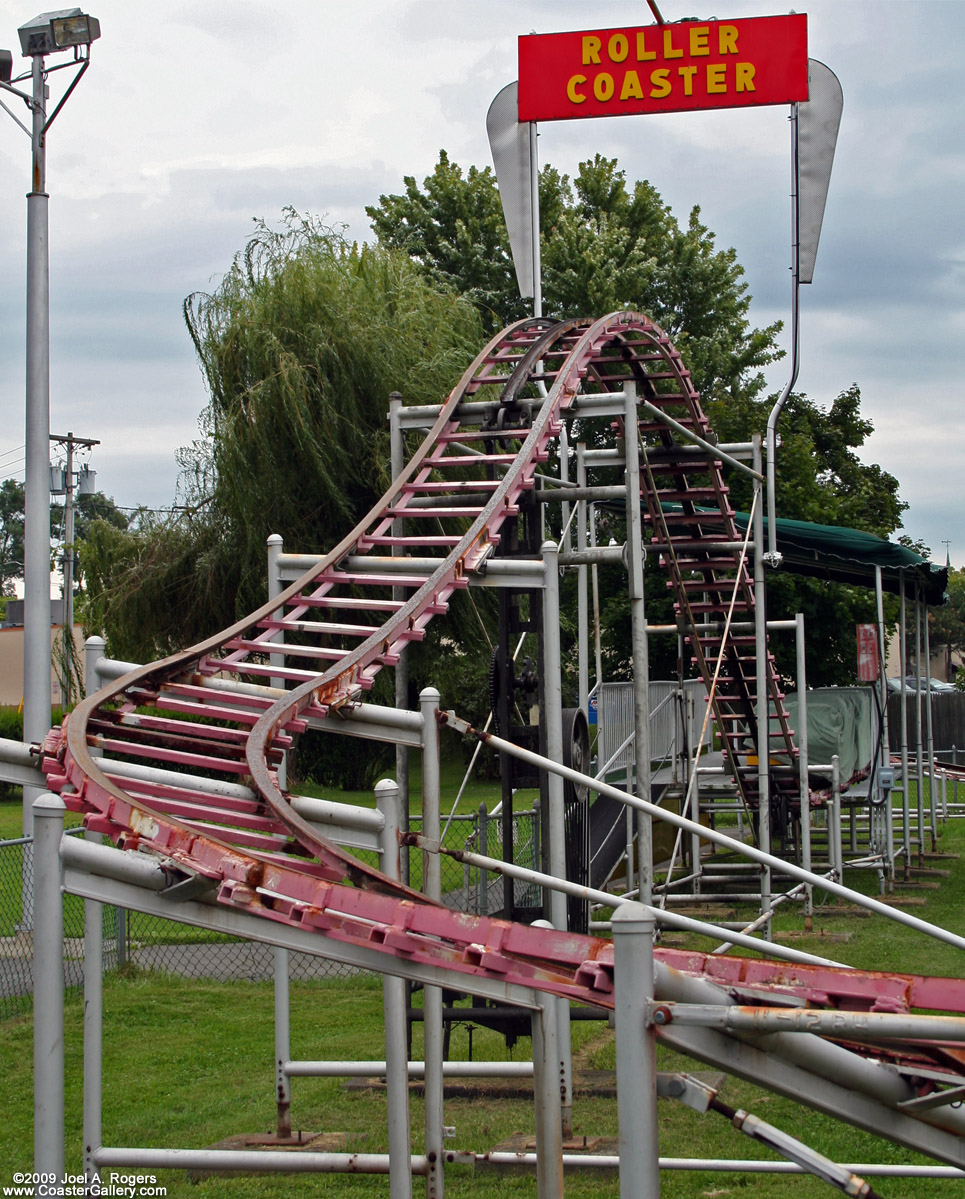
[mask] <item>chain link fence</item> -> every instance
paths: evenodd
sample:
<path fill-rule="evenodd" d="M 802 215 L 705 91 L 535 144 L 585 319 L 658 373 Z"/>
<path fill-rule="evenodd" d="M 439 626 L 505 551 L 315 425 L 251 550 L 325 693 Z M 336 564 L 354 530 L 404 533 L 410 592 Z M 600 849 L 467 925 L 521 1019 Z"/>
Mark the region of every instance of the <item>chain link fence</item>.
<path fill-rule="evenodd" d="M 442 895 L 444 904 L 458 911 L 481 915 L 494 914 L 503 908 L 503 878 L 501 874 L 483 870 L 442 854 L 441 859 Z M 503 860 L 504 821 L 500 815 L 488 815 L 484 804 L 480 808 L 476 813 L 454 815 L 443 822 L 442 843 L 445 848 L 466 851 Z M 537 800 L 531 809 L 512 813 L 512 861 L 517 865 L 536 871 L 540 871 L 540 823 L 539 804 Z M 542 901 L 541 888 L 521 880 L 514 880 L 514 901 L 517 907 L 539 907 Z M 413 886 L 420 886 L 421 860 L 414 852 L 410 859 L 410 879 Z M 414 814 L 409 820 L 412 832 L 421 832 L 422 816 Z"/>
<path fill-rule="evenodd" d="M 159 917 L 103 905 L 104 969 L 109 972 L 130 964 L 140 969 L 222 981 L 271 979 L 275 957 L 271 945 L 228 936 Z M 0 841 L 0 1020 L 31 1011 L 33 999 L 33 945 L 31 911 L 33 888 L 33 838 Z M 491 914 L 503 908 L 502 876 L 441 856 L 443 900 L 453 909 L 474 914 Z M 502 858 L 503 819 L 487 815 L 483 806 L 478 813 L 453 816 L 444 826 L 443 845 Z M 64 963 L 67 988 L 83 985 L 84 927 L 84 901 L 78 896 L 64 895 Z M 513 854 L 515 863 L 536 870 L 540 869 L 539 806 L 513 815 Z M 346 977 L 356 972 L 354 967 L 294 951 L 289 957 L 291 979 L 312 980 Z M 530 907 L 541 903 L 540 889 L 518 880 L 514 884 L 517 905 Z M 412 849 L 409 862 L 411 884 L 419 889 L 422 879 L 422 853 Z M 355 856 L 377 868 L 378 854 L 359 850 Z M 421 831 L 422 816 L 414 813 L 409 822 L 413 831 Z"/>
<path fill-rule="evenodd" d="M 32 925 L 33 881 L 33 840 L 30 836 L 0 841 L 0 1018 L 4 1019 L 31 1011 L 33 999 L 33 936 Z M 64 961 L 65 983 L 69 989 L 83 985 L 84 932 L 85 920 L 84 900 L 77 896 L 64 895 Z M 105 905 L 102 909 L 104 946 L 103 955 L 105 970 L 115 969 L 118 963 L 118 914 L 116 909 Z M 69 830 L 68 835 L 83 835 L 83 829 Z"/>

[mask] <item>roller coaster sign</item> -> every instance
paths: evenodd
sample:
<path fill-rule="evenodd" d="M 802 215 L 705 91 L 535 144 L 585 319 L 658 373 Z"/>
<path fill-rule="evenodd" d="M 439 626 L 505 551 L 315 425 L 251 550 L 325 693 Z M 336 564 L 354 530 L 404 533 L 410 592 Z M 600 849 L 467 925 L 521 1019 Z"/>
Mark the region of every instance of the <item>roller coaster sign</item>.
<path fill-rule="evenodd" d="M 642 27 L 523 36 L 519 38 L 519 122 L 782 104 L 808 100 L 807 15 L 790 15 L 718 21 L 696 21 Z"/>

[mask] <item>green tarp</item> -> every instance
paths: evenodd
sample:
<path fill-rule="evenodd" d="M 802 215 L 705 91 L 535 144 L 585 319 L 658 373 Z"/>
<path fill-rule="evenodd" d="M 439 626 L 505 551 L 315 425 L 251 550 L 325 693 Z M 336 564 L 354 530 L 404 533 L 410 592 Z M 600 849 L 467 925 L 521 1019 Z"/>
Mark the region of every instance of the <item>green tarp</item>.
<path fill-rule="evenodd" d="M 870 688 L 821 688 L 807 691 L 808 764 L 830 766 L 832 757 L 838 754 L 841 780 L 845 782 L 868 771 L 872 764 L 874 719 L 873 699 Z M 789 693 L 784 700 L 791 728 L 799 727 L 798 693 Z"/>
<path fill-rule="evenodd" d="M 883 590 L 900 595 L 903 584 L 907 598 L 915 598 L 916 586 L 921 588 L 923 598 L 928 604 L 939 605 L 945 602 L 944 594 L 947 586 L 947 568 L 930 562 L 904 546 L 862 531 L 795 520 L 777 518 L 777 548 L 784 558 L 783 568 L 793 573 L 871 588 L 875 587 L 875 567 L 881 568 Z M 742 533 L 746 532 L 749 516 L 745 513 L 735 513 L 735 522 Z"/>

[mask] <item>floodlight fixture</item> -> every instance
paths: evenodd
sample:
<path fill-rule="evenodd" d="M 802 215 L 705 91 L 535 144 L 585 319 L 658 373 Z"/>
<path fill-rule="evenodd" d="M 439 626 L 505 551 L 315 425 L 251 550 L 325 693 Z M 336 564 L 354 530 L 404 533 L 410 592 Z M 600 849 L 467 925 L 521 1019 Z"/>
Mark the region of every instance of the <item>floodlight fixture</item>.
<path fill-rule="evenodd" d="M 88 46 L 100 36 L 100 25 L 97 19 L 85 13 L 79 8 L 71 8 L 41 14 L 21 26 L 18 31 L 23 54 L 28 57 L 43 56 L 57 51 Z"/>
<path fill-rule="evenodd" d="M 0 49 L 0 83 L 10 83 L 12 76 L 12 52 Z"/>

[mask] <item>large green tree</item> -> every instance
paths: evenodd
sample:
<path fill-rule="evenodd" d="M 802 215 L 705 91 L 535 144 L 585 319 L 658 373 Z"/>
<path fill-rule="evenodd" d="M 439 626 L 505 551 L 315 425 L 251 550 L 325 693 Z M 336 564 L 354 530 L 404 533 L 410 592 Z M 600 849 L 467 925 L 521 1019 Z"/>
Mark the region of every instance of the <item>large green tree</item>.
<path fill-rule="evenodd" d="M 24 560 L 24 483 L 8 478 L 0 486 L 0 594 L 7 597 L 14 594 L 13 587 L 15 580 L 23 578 Z"/>
<path fill-rule="evenodd" d="M 89 620 L 107 632 L 110 649 L 121 656 L 147 661 L 226 626 L 265 600 L 266 538 L 279 533 L 293 552 L 319 552 L 332 547 L 370 507 L 390 478 L 386 413 L 390 392 L 400 390 L 408 403 L 441 402 L 477 351 L 484 335 L 474 306 L 433 283 L 403 254 L 391 248 L 356 246 L 338 232 L 288 210 L 279 230 L 260 223 L 214 292 L 189 296 L 184 313 L 210 395 L 197 442 L 181 451 L 183 503 L 174 517 L 162 521 L 146 513 L 129 532 L 97 526 L 84 559 L 90 595 Z"/>
<path fill-rule="evenodd" d="M 369 211 L 379 244 L 361 247 L 289 210 L 279 231 L 260 224 L 215 291 L 187 299 L 184 311 L 210 393 L 199 440 L 182 452 L 184 502 L 176 518 L 161 523 L 146 514 L 128 531 L 95 525 L 85 558 L 93 624 L 106 629 L 113 652 L 141 660 L 194 641 L 250 610 L 265 596 L 265 537 L 280 532 L 292 549 L 317 550 L 331 546 L 373 502 L 389 478 L 385 406 L 392 389 L 414 402 L 440 401 L 491 330 L 526 313 L 518 295 L 495 180 L 489 168 L 464 171 L 444 154 L 422 186 L 406 177 L 403 193 L 383 196 Z M 777 357 L 776 326 L 756 330 L 749 322 L 750 295 L 734 250 L 719 250 L 695 208 L 683 228 L 648 182 L 629 184 L 615 161 L 598 156 L 582 165 L 572 180 L 547 165 L 540 173 L 544 311 L 551 316 L 596 315 L 627 307 L 649 312 L 678 343 L 718 433 L 725 440 L 744 440 L 764 429 L 770 402 L 764 394 L 763 368 Z M 825 408 L 802 396 L 793 396 L 783 417 L 778 500 L 781 515 L 853 525 L 887 535 L 901 522 L 896 480 L 856 457 L 871 428 L 860 412 L 860 394 L 852 386 Z M 811 681 L 847 681 L 855 615 L 864 620 L 870 598 L 859 592 L 829 600 L 817 584 L 775 574 L 771 590 L 772 615 L 806 609 L 820 654 Z M 623 583 L 617 581 L 608 604 L 608 664 L 613 673 L 629 668 Z M 658 620 L 667 597 L 657 579 L 647 592 Z M 741 482 L 734 479 L 735 504 L 747 506 Z M 657 672 L 670 671 L 660 652 L 652 656 Z"/>
<path fill-rule="evenodd" d="M 724 441 L 744 441 L 764 431 L 774 397 L 765 396 L 762 368 L 780 356 L 774 340 L 780 325 L 755 330 L 748 320 L 750 297 L 734 249 L 719 250 L 695 207 L 683 228 L 646 180 L 630 185 L 614 160 L 598 156 L 581 164 L 573 180 L 546 165 L 539 180 L 544 312 L 552 316 L 595 315 L 626 307 L 650 314 L 679 347 L 717 435 Z M 380 241 L 404 249 L 428 275 L 460 290 L 477 304 L 490 324 L 498 325 L 526 312 L 518 293 L 493 171 L 473 167 L 465 172 L 442 152 L 433 173 L 419 186 L 413 177 L 405 177 L 403 193 L 384 196 L 367 211 Z M 852 384 L 825 407 L 802 395 L 791 396 L 781 418 L 777 487 L 778 516 L 857 528 L 886 537 L 900 527 L 903 504 L 896 479 L 876 465 L 863 463 L 857 455 L 874 427 L 860 412 L 860 389 Z M 768 578 L 768 612 L 775 619 L 804 611 L 811 646 L 808 681 L 817 685 L 854 681 L 854 623 L 875 619 L 873 593 L 773 571 Z M 609 571 L 604 601 L 605 655 L 607 677 L 626 675 L 631 668 L 625 588 L 617 572 Z M 647 600 L 653 622 L 671 618 L 669 595 L 653 567 Z M 655 639 L 650 653 L 653 673 L 665 677 L 676 670 L 676 647 L 667 639 Z M 793 678 L 793 644 L 776 637 L 773 645 L 781 672 Z M 748 509 L 751 493 L 744 476 L 730 478 L 735 507 Z M 623 537 L 621 517 L 611 514 L 613 536 Z"/>
<path fill-rule="evenodd" d="M 12 596 L 15 581 L 23 578 L 24 562 L 25 487 L 21 481 L 7 478 L 0 486 L 0 595 Z M 100 491 L 76 495 L 74 502 L 74 541 L 78 545 L 87 539 L 92 525 L 96 520 L 105 520 L 114 527 L 124 529 L 127 524 L 127 517 L 116 505 L 113 499 Z M 64 504 L 54 503 L 50 510 L 51 538 L 52 542 L 62 542 L 64 527 Z M 82 579 L 81 572 L 75 571 L 75 583 L 79 585 Z"/>
<path fill-rule="evenodd" d="M 947 604 L 930 612 L 929 621 L 930 647 L 933 653 L 942 651 L 945 657 L 946 679 L 956 679 L 960 687 L 965 687 L 965 672 L 961 669 L 965 660 L 965 568 L 951 568 L 948 573 Z"/>
<path fill-rule="evenodd" d="M 595 316 L 629 306 L 649 314 L 672 337 L 685 358 L 698 388 L 704 393 L 754 396 L 764 387 L 761 369 L 778 355 L 773 339 L 780 325 L 752 330 L 748 318 L 750 298 L 734 249 L 717 250 L 714 235 L 701 223 L 699 208 L 694 208 L 684 229 L 649 182 L 640 181 L 630 186 L 615 160 L 598 156 L 581 164 L 573 180 L 547 164 L 539 175 L 543 310 L 548 317 Z M 498 329 L 530 310 L 519 297 L 495 176 L 491 168 L 463 170 L 442 151 L 435 169 L 420 187 L 413 177 L 405 177 L 403 193 L 381 196 L 378 204 L 366 209 L 380 243 L 404 250 L 432 278 L 468 297 L 478 306 L 489 329 Z"/>

